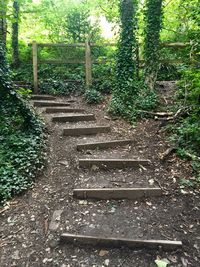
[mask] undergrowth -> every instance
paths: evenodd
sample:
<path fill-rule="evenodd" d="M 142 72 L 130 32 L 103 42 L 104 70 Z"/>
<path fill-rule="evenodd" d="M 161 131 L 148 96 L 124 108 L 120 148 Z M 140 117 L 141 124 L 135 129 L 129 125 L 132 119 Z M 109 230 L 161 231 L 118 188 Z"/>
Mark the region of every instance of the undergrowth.
<path fill-rule="evenodd" d="M 87 88 L 84 94 L 84 97 L 87 103 L 90 104 L 99 104 L 103 99 L 103 97 L 99 91 L 98 91 L 93 87 L 92 87 L 88 89 Z"/>
<path fill-rule="evenodd" d="M 184 71 L 181 79 L 178 85 L 179 89 L 177 95 L 177 99 L 179 106 L 188 108 L 188 113 L 183 117 L 174 125 L 170 127 L 173 133 L 172 139 L 178 149 L 177 148 L 177 153 L 181 158 L 190 159 L 196 179 L 195 181 L 190 181 L 187 186 L 197 186 L 200 181 L 200 120 L 200 72 L 198 68 Z"/>
<path fill-rule="evenodd" d="M 124 87 L 123 92 L 119 93 L 117 97 L 113 96 L 108 111 L 110 113 L 113 115 L 121 116 L 126 119 L 131 123 L 135 122 L 136 118 L 141 116 L 142 112 L 140 111 L 145 110 L 151 110 L 156 107 L 157 103 L 157 96 L 155 92 L 151 90 L 146 86 L 145 86 L 143 82 L 134 82 L 132 85 L 133 89 L 131 93 L 130 89 L 128 90 L 127 91 Z"/>
<path fill-rule="evenodd" d="M 18 110 L 19 106 L 15 104 L 10 105 L 8 98 L 7 101 L 0 101 L 1 106 L 0 123 L 0 163 L 1 161 L 0 170 L 0 201 L 1 203 L 9 199 L 14 195 L 19 193 L 31 186 L 36 176 L 37 171 L 43 167 L 45 142 L 44 143 L 43 127 L 42 123 L 38 117 L 34 123 L 34 127 L 30 125 L 26 125 L 23 117 Z"/>
<path fill-rule="evenodd" d="M 0 70 L 0 204 L 1 204 L 10 199 L 13 195 L 21 193 L 24 190 L 31 186 L 36 177 L 36 172 L 42 168 L 45 154 L 45 140 L 43 123 L 22 97 L 13 89 L 10 72 L 5 57 L 5 53 L 0 44 L 0 59 L 1 63 Z"/>

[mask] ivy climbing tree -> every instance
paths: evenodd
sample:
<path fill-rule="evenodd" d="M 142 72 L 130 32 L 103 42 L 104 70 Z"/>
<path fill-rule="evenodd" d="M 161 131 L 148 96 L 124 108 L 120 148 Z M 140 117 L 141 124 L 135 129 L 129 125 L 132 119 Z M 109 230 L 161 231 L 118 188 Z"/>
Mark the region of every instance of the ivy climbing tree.
<path fill-rule="evenodd" d="M 14 67 L 18 67 L 19 65 L 19 43 L 18 39 L 19 31 L 19 17 L 20 7 L 19 0 L 14 0 L 13 3 L 13 15 L 12 32 L 12 53 L 13 51 L 12 59 L 13 63 L 12 61 Z"/>
<path fill-rule="evenodd" d="M 134 59 L 136 54 L 137 45 L 136 36 L 136 18 L 137 4 L 137 0 L 119 0 L 120 19 L 121 23 L 120 27 L 121 29 L 120 34 L 120 38 L 118 43 L 118 47 L 116 67 L 116 81 L 113 92 L 113 96 L 110 107 L 110 111 L 117 114 L 124 115 L 127 109 L 127 105 L 130 106 L 131 99 L 137 94 L 137 86 L 134 86 L 134 82 L 136 81 L 137 65 Z"/>
<path fill-rule="evenodd" d="M 154 89 L 157 77 L 157 75 L 159 67 L 159 57 L 160 37 L 160 33 L 162 21 L 162 6 L 163 0 L 146 0 L 145 22 L 145 42 L 144 47 L 145 69 L 145 82 L 148 87 L 152 90 Z"/>
<path fill-rule="evenodd" d="M 6 46 L 7 29 L 7 22 L 6 18 L 7 12 L 8 0 L 0 0 L 0 39 L 1 45 Z"/>

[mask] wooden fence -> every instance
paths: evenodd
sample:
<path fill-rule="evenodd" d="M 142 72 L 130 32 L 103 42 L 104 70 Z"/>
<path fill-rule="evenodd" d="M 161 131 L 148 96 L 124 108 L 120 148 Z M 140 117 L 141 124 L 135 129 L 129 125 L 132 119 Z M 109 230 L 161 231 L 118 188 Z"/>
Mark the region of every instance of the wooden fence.
<path fill-rule="evenodd" d="M 34 88 L 34 92 L 36 95 L 39 91 L 38 76 L 38 65 L 43 63 L 46 64 L 84 64 L 85 66 L 85 83 L 88 88 L 92 83 L 92 65 L 93 63 L 100 64 L 105 64 L 107 60 L 96 61 L 92 61 L 91 50 L 92 47 L 95 47 L 116 46 L 116 43 L 105 43 L 100 45 L 94 43 L 90 43 L 88 39 L 87 39 L 85 43 L 68 44 L 64 44 L 60 43 L 59 44 L 47 43 L 38 43 L 35 41 L 32 42 L 33 67 L 33 76 Z M 39 60 L 38 57 L 38 47 L 81 47 L 85 48 L 85 60 L 76 60 L 72 59 L 64 60 Z M 167 47 L 183 48 L 189 45 L 188 43 L 170 43 L 164 42 L 166 43 L 162 43 L 162 46 Z M 183 62 L 180 60 L 161 60 L 161 62 L 168 63 L 179 64 Z M 138 60 L 142 63 L 145 62 L 142 60 Z"/>

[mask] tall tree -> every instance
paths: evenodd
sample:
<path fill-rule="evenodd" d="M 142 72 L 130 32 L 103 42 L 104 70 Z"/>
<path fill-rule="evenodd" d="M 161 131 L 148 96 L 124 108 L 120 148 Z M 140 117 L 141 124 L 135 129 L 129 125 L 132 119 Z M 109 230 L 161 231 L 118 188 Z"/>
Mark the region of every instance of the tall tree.
<path fill-rule="evenodd" d="M 3 46 L 6 46 L 6 42 L 7 30 L 7 25 L 6 16 L 7 10 L 8 0 L 0 0 L 0 41 Z"/>
<path fill-rule="evenodd" d="M 160 38 L 160 34 L 162 19 L 162 6 L 163 0 L 146 0 L 146 4 L 145 25 L 145 42 L 144 46 L 145 68 L 145 82 L 150 89 L 153 90 L 155 86 L 158 71 L 159 67 L 159 56 Z"/>
<path fill-rule="evenodd" d="M 13 15 L 12 32 L 12 62 L 14 67 L 18 67 L 19 65 L 19 42 L 18 38 L 19 32 L 19 15 L 20 9 L 19 0 L 14 0 L 13 3 Z"/>
<path fill-rule="evenodd" d="M 120 29 L 120 38 L 118 43 L 118 47 L 116 67 L 116 82 L 115 87 L 113 91 L 113 97 L 111 103 L 110 110 L 114 112 L 122 115 L 127 108 L 130 104 L 134 97 L 137 93 L 137 88 L 134 84 L 137 79 L 137 68 L 136 61 L 132 59 L 136 58 L 137 41 L 136 40 L 136 22 L 137 0 L 120 0 L 119 4 L 120 18 L 121 22 Z"/>

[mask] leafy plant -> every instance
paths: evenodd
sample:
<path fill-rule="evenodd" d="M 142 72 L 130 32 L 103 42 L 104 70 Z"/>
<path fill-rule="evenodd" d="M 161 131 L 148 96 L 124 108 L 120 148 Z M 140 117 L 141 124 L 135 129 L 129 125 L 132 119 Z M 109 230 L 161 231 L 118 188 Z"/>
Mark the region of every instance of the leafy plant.
<path fill-rule="evenodd" d="M 87 103 L 92 104 L 96 104 L 100 103 L 103 99 L 103 97 L 100 92 L 97 91 L 97 90 L 93 88 L 88 88 L 90 89 L 87 89 L 84 95 L 84 97 Z"/>
<path fill-rule="evenodd" d="M 65 82 L 61 80 L 48 79 L 46 80 L 41 81 L 40 85 L 40 89 L 42 93 L 56 95 L 64 95 L 66 96 L 71 94 L 72 93 L 76 92 L 80 92 L 81 88 L 81 86 L 79 85 L 74 84 L 76 83 Z"/>
<path fill-rule="evenodd" d="M 30 186 L 35 178 L 37 170 L 41 168 L 43 164 L 45 143 L 44 141 L 43 124 L 39 118 L 22 97 L 19 93 L 23 94 L 26 92 L 19 89 L 18 94 L 13 88 L 10 72 L 6 60 L 4 50 L 0 43 L 0 59 L 1 63 L 0 70 L 0 105 L 1 109 L 0 118 L 0 160 L 1 164 L 0 169 L 0 203 L 2 203 L 17 193 L 19 193 Z"/>

